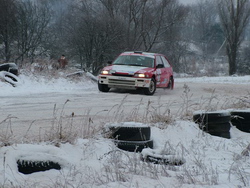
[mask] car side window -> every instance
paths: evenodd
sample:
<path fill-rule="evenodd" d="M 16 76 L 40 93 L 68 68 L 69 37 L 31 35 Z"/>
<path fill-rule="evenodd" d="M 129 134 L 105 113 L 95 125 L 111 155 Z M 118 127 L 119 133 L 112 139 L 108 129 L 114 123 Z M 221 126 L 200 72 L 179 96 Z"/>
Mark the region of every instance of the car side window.
<path fill-rule="evenodd" d="M 160 56 L 156 56 L 156 66 L 161 68 L 165 67 L 164 66 L 163 62 Z"/>
<path fill-rule="evenodd" d="M 163 56 L 161 56 L 161 58 L 165 67 L 170 67 L 170 65 L 166 58 Z"/>

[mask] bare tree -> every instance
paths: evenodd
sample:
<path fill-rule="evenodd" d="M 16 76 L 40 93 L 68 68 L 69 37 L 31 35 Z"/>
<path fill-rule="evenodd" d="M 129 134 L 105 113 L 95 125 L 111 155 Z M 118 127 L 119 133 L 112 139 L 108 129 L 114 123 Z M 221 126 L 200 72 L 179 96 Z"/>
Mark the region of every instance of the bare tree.
<path fill-rule="evenodd" d="M 65 30 L 67 34 L 67 39 L 68 46 L 71 50 L 70 51 L 71 55 L 77 57 L 80 62 L 82 67 L 89 70 L 91 69 L 93 73 L 97 72 L 100 67 L 106 60 L 111 58 L 115 52 L 115 54 L 120 53 L 121 50 L 119 46 L 123 46 L 122 38 L 123 39 L 122 33 L 123 31 L 122 27 L 124 28 L 119 20 L 119 10 L 121 5 L 125 1 L 119 0 L 119 4 L 117 0 L 116 0 L 85 0 L 74 6 L 70 8 L 73 8 L 69 11 L 69 15 L 65 20 Z"/>
<path fill-rule="evenodd" d="M 218 4 L 219 14 L 224 33 L 226 40 L 226 52 L 228 57 L 229 65 L 229 75 L 234 75 L 237 71 L 237 59 L 240 45 L 244 38 L 244 31 L 249 21 L 250 13 L 250 4 L 249 0 L 220 0 Z"/>
<path fill-rule="evenodd" d="M 11 57 L 12 53 L 12 47 L 11 47 L 14 42 L 16 35 L 16 10 L 17 10 L 16 7 L 15 0 L 0 0 L 0 44 L 3 44 L 3 47 L 4 48 L 0 49 L 0 57 L 3 57 L 5 61 L 9 61 Z"/>
<path fill-rule="evenodd" d="M 205 58 L 211 54 L 216 53 L 219 48 L 223 42 L 223 36 L 221 36 L 222 30 L 221 30 L 217 20 L 218 16 L 218 12 L 216 8 L 216 2 L 213 0 L 201 0 L 196 4 L 194 4 L 191 8 L 189 20 L 191 21 L 190 25 L 192 28 L 191 33 L 190 33 L 193 41 L 195 41 L 197 46 L 198 46 L 202 49 L 204 58 Z"/>
<path fill-rule="evenodd" d="M 73 58 L 80 62 L 83 68 L 92 69 L 92 72 L 96 72 L 106 61 L 112 59 L 121 52 L 127 50 L 138 50 L 149 51 L 159 44 L 168 31 L 182 20 L 185 14 L 183 14 L 183 7 L 178 5 L 175 1 L 169 0 L 161 0 L 157 1 L 145 0 L 130 0 L 126 1 L 122 0 L 81 0 L 73 2 L 74 6 L 67 10 L 67 14 L 63 16 L 64 23 L 60 28 L 60 33 L 56 36 L 66 36 L 61 45 L 64 45 Z"/>
<path fill-rule="evenodd" d="M 42 53 L 47 50 L 42 48 L 42 42 L 45 38 L 45 32 L 47 28 L 51 18 L 50 16 L 50 12 L 47 6 L 38 5 L 31 1 L 27 1 L 25 2 L 20 2 L 18 5 L 18 13 L 17 31 L 18 35 L 17 42 L 17 54 L 16 60 L 20 60 L 23 61 L 25 57 L 26 58 L 30 58 L 33 60 L 34 57 Z"/>
<path fill-rule="evenodd" d="M 177 72 L 181 71 L 181 61 L 182 57 L 186 54 L 187 44 L 186 42 L 188 37 L 183 36 L 182 33 L 186 31 L 189 26 L 185 26 L 187 16 L 189 12 L 189 7 L 184 6 L 180 4 L 176 1 L 170 1 L 168 5 L 164 8 L 166 9 L 164 15 L 162 32 L 153 48 L 155 50 L 166 55 L 172 63 L 173 66 L 175 71 Z"/>

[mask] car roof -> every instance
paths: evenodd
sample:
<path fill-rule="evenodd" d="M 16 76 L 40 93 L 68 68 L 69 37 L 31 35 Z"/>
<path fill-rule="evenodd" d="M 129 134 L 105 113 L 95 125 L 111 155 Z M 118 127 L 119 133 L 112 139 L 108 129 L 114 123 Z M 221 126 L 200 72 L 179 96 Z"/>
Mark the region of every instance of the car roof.
<path fill-rule="evenodd" d="M 136 51 L 125 51 L 127 52 L 123 52 L 123 53 L 119 55 L 137 55 L 148 56 L 154 58 L 156 54 L 157 55 L 163 55 L 161 54 L 148 52 Z"/>

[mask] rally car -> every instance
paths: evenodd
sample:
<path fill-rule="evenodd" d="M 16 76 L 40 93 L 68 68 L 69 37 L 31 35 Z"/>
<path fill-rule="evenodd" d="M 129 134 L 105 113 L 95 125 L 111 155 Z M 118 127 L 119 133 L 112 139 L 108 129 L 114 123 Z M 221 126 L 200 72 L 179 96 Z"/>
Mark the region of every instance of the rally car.
<path fill-rule="evenodd" d="M 98 76 L 98 87 L 101 92 L 109 92 L 110 88 L 133 89 L 142 89 L 146 95 L 153 95 L 157 88 L 166 88 L 173 89 L 174 85 L 173 70 L 171 65 L 167 58 L 164 55 L 156 53 L 142 52 L 134 51 L 136 52 L 124 52 L 119 55 L 110 65 L 103 68 Z"/>

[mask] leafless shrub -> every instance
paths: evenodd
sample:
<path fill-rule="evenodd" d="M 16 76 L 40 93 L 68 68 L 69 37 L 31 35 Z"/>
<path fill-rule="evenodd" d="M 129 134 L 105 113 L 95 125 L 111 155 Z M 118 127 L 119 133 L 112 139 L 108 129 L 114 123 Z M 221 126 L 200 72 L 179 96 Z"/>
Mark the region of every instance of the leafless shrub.
<path fill-rule="evenodd" d="M 245 148 L 247 149 L 244 149 L 241 153 L 242 156 L 249 156 L 250 148 L 250 144 Z"/>
<path fill-rule="evenodd" d="M 73 132 L 72 131 L 72 124 L 71 124 L 68 126 L 63 128 L 63 119 L 65 105 L 70 101 L 68 99 L 64 104 L 62 109 L 60 113 L 59 119 L 57 118 L 56 109 L 56 105 L 54 105 L 53 117 L 51 129 L 45 133 L 45 140 L 50 141 L 56 145 L 58 145 L 61 143 L 69 142 L 70 143 L 74 143 L 76 134 L 75 136 Z"/>
<path fill-rule="evenodd" d="M 243 109 L 250 108 L 250 92 L 247 93 L 247 94 L 240 97 L 238 97 L 230 98 L 226 99 L 225 104 L 221 107 L 224 109 L 228 109 L 232 108 L 237 109 Z"/>
<path fill-rule="evenodd" d="M 230 182 L 231 179 L 232 174 L 234 176 L 242 183 L 244 187 L 248 187 L 249 185 L 249 175 L 246 171 L 244 167 L 237 161 L 236 162 L 232 164 L 231 168 L 229 169 L 229 173 L 228 178 Z"/>
<path fill-rule="evenodd" d="M 13 144 L 16 141 L 15 136 L 12 129 L 12 119 L 16 117 L 9 116 L 2 121 L 0 123 L 1 132 L 0 133 L 0 147 L 4 146 L 8 146 Z"/>
<path fill-rule="evenodd" d="M 113 113 L 114 115 L 109 119 L 105 121 L 115 122 L 132 121 L 136 122 L 149 123 L 159 123 L 163 124 L 162 128 L 166 128 L 166 126 L 174 122 L 174 118 L 172 114 L 171 113 L 170 108 L 171 104 L 161 104 L 160 101 L 157 105 L 153 105 L 153 103 L 149 100 L 147 103 L 146 107 L 143 106 L 143 102 L 141 98 L 141 100 L 133 109 L 126 113 L 124 112 L 124 108 L 122 107 L 126 104 L 127 94 L 123 99 L 119 105 L 115 105 L 109 110 L 108 114 L 109 114 Z"/>
<path fill-rule="evenodd" d="M 190 89 L 188 85 L 186 84 L 184 84 L 183 88 L 184 90 L 181 96 L 181 97 L 183 101 L 183 102 L 180 109 L 179 108 L 179 112 L 176 112 L 183 118 L 192 116 L 191 115 L 193 111 L 191 107 L 195 105 L 192 101 L 191 99 L 193 95 L 194 94 L 190 93 Z"/>
<path fill-rule="evenodd" d="M 151 112 L 149 122 L 153 123 L 157 123 L 162 122 L 162 123 L 171 124 L 173 122 L 173 118 L 170 112 L 170 109 L 166 109 L 162 112 L 161 113 L 161 109 L 160 107 L 156 108 L 152 107 L 153 111 Z"/>
<path fill-rule="evenodd" d="M 191 168 L 184 167 L 182 170 L 182 172 L 176 176 L 180 183 L 185 184 L 204 185 L 218 185 L 219 179 L 219 175 L 216 167 L 215 169 L 211 164 L 211 167 L 206 167 L 208 166 L 204 164 L 206 163 L 200 163 L 200 160 L 198 164 L 199 165 L 196 165 Z"/>
<path fill-rule="evenodd" d="M 77 139 L 80 138 L 89 138 L 96 134 L 100 129 L 100 127 L 96 125 L 93 124 L 93 120 L 91 116 L 89 115 L 90 111 L 87 111 L 87 114 L 80 117 L 76 117 L 73 111 L 69 116 L 65 116 L 65 107 L 69 100 L 67 100 L 60 111 L 59 115 L 57 114 L 58 110 L 54 104 L 53 117 L 51 128 L 47 131 L 45 132 L 44 139 L 39 141 L 51 141 L 49 142 L 56 144 L 54 145 L 59 145 L 60 143 L 64 143 L 68 142 L 69 143 L 74 144 Z M 78 119 L 81 118 L 80 120 Z"/>
<path fill-rule="evenodd" d="M 72 74 L 72 72 L 77 70 L 77 69 L 73 67 L 69 67 L 64 69 L 61 69 L 57 68 L 57 61 L 52 59 L 51 60 L 41 59 L 36 59 L 34 62 L 34 63 L 24 61 L 21 66 L 21 70 L 20 68 L 21 74 L 24 74 L 31 75 L 35 78 L 36 78 L 38 74 L 39 76 L 49 80 L 52 79 L 56 79 L 62 77 L 62 74 L 66 76 L 64 77 L 70 80 L 74 80 L 75 82 L 79 81 L 79 77 L 77 80 L 76 77 L 70 76 L 72 77 L 67 77 L 66 75 Z M 80 76 L 85 76 L 83 75 L 82 75 Z"/>

